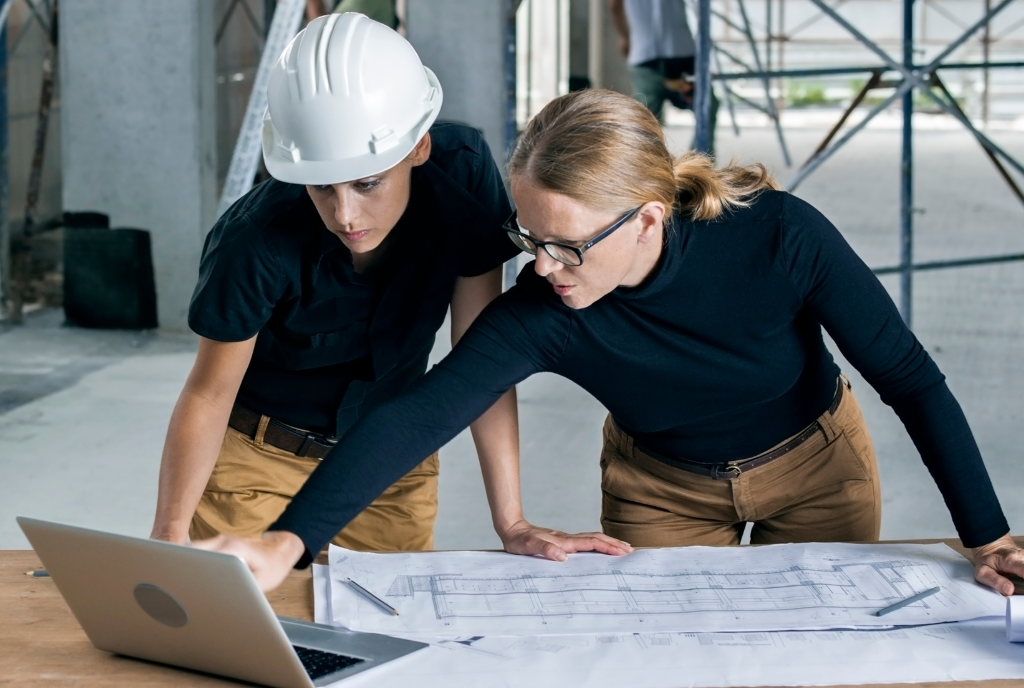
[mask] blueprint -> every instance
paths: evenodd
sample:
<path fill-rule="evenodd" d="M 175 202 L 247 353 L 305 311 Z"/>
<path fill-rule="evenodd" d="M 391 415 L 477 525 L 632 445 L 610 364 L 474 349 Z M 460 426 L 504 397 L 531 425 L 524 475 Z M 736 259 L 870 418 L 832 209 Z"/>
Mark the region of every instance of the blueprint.
<path fill-rule="evenodd" d="M 356 630 L 438 636 L 525 635 L 621 632 L 689 632 L 871 628 L 951 622 L 1005 614 L 1002 597 L 974 583 L 972 565 L 945 545 L 863 545 L 815 543 L 731 548 L 698 547 L 640 550 L 620 558 L 591 553 L 572 555 L 566 563 L 492 552 L 449 552 L 368 554 L 331 547 L 332 617 L 336 622 Z M 400 611 L 399 617 L 383 614 L 341 582 L 350 577 Z M 879 619 L 873 612 L 936 585 L 940 593 Z"/>
<path fill-rule="evenodd" d="M 941 625 L 872 630 L 765 631 L 734 633 L 610 633 L 589 635 L 497 636 L 472 636 L 443 639 L 419 637 L 433 645 L 398 662 L 344 681 L 347 688 L 364 685 L 382 688 L 476 688 L 482 685 L 512 688 L 563 688 L 570 685 L 585 685 L 589 688 L 676 688 L 680 686 L 707 688 L 760 685 L 830 685 L 1001 679 L 1024 679 L 1024 646 L 1006 642 L 1002 618 Z M 332 623 L 328 567 L 314 567 L 314 596 L 317 623 Z"/>

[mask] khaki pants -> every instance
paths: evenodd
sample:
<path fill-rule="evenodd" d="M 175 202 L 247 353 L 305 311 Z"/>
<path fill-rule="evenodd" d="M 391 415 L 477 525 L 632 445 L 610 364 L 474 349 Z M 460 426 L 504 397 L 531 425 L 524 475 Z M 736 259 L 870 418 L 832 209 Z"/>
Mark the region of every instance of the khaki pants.
<path fill-rule="evenodd" d="M 274 522 L 319 463 L 318 459 L 301 457 L 252 439 L 229 427 L 217 463 L 191 522 L 190 537 L 194 540 L 208 538 L 220 533 L 246 537 L 258 537 Z M 438 454 L 434 453 L 388 489 L 344 528 L 332 541 L 336 545 L 360 551 L 400 551 L 433 549 L 433 529 L 437 514 Z"/>
<path fill-rule="evenodd" d="M 880 532 L 881 498 L 874 450 L 860 408 L 852 393 L 846 389 L 834 416 L 827 411 L 817 420 L 822 430 L 785 456 L 743 473 L 733 480 L 717 480 L 673 467 L 636 449 L 632 438 L 607 418 L 604 428 L 604 443 L 601 460 L 603 501 L 601 521 L 605 533 L 639 547 L 739 544 L 746 522 L 752 522 L 751 544 L 821 541 L 877 541 Z"/>

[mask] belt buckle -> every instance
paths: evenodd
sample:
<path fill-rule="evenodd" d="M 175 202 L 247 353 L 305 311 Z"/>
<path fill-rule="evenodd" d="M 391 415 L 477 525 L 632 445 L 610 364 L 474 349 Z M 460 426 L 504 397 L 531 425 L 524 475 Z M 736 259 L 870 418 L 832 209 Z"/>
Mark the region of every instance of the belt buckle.
<path fill-rule="evenodd" d="M 712 478 L 715 480 L 732 480 L 740 476 L 742 469 L 737 465 L 729 463 L 731 464 L 717 464 L 714 466 Z"/>
<path fill-rule="evenodd" d="M 308 457 L 307 451 L 313 446 L 323 446 L 332 447 L 337 443 L 337 439 L 326 437 L 312 433 L 306 432 L 302 442 L 296 452 L 296 455 L 304 458 Z M 317 459 L 322 461 L 322 458 Z"/>

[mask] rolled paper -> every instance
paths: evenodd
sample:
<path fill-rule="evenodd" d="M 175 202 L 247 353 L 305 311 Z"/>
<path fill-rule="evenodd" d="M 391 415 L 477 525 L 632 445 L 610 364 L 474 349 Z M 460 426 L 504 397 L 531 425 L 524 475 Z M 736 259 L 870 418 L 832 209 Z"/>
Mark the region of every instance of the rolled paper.
<path fill-rule="evenodd" d="M 1007 638 L 1009 642 L 1024 642 L 1024 596 L 1012 596 L 1007 598 L 1006 625 Z"/>

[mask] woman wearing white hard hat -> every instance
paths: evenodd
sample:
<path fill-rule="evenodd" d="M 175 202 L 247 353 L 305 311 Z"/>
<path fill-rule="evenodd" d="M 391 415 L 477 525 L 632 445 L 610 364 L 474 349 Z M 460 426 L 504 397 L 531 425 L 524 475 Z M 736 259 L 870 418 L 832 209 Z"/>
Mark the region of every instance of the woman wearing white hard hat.
<path fill-rule="evenodd" d="M 270 80 L 263 135 L 263 158 L 273 179 L 255 188 L 227 211 L 208 234 L 189 314 L 190 327 L 201 337 L 196 360 L 171 419 L 162 459 L 154 538 L 180 542 L 218 534 L 258 535 L 276 518 L 329 449 L 368 409 L 402 391 L 423 374 L 435 335 L 451 306 L 453 340 L 457 340 L 487 303 L 501 292 L 500 265 L 517 253 L 500 226 L 510 209 L 498 170 L 480 133 L 464 125 L 434 124 L 442 103 L 441 85 L 404 38 L 389 28 L 354 13 L 317 18 L 295 37 L 275 64 Z M 437 505 L 438 460 L 436 452 L 387 490 L 333 541 L 365 551 L 431 549 Z M 515 394 L 508 394 L 473 427 L 483 465 L 518 459 Z"/>

